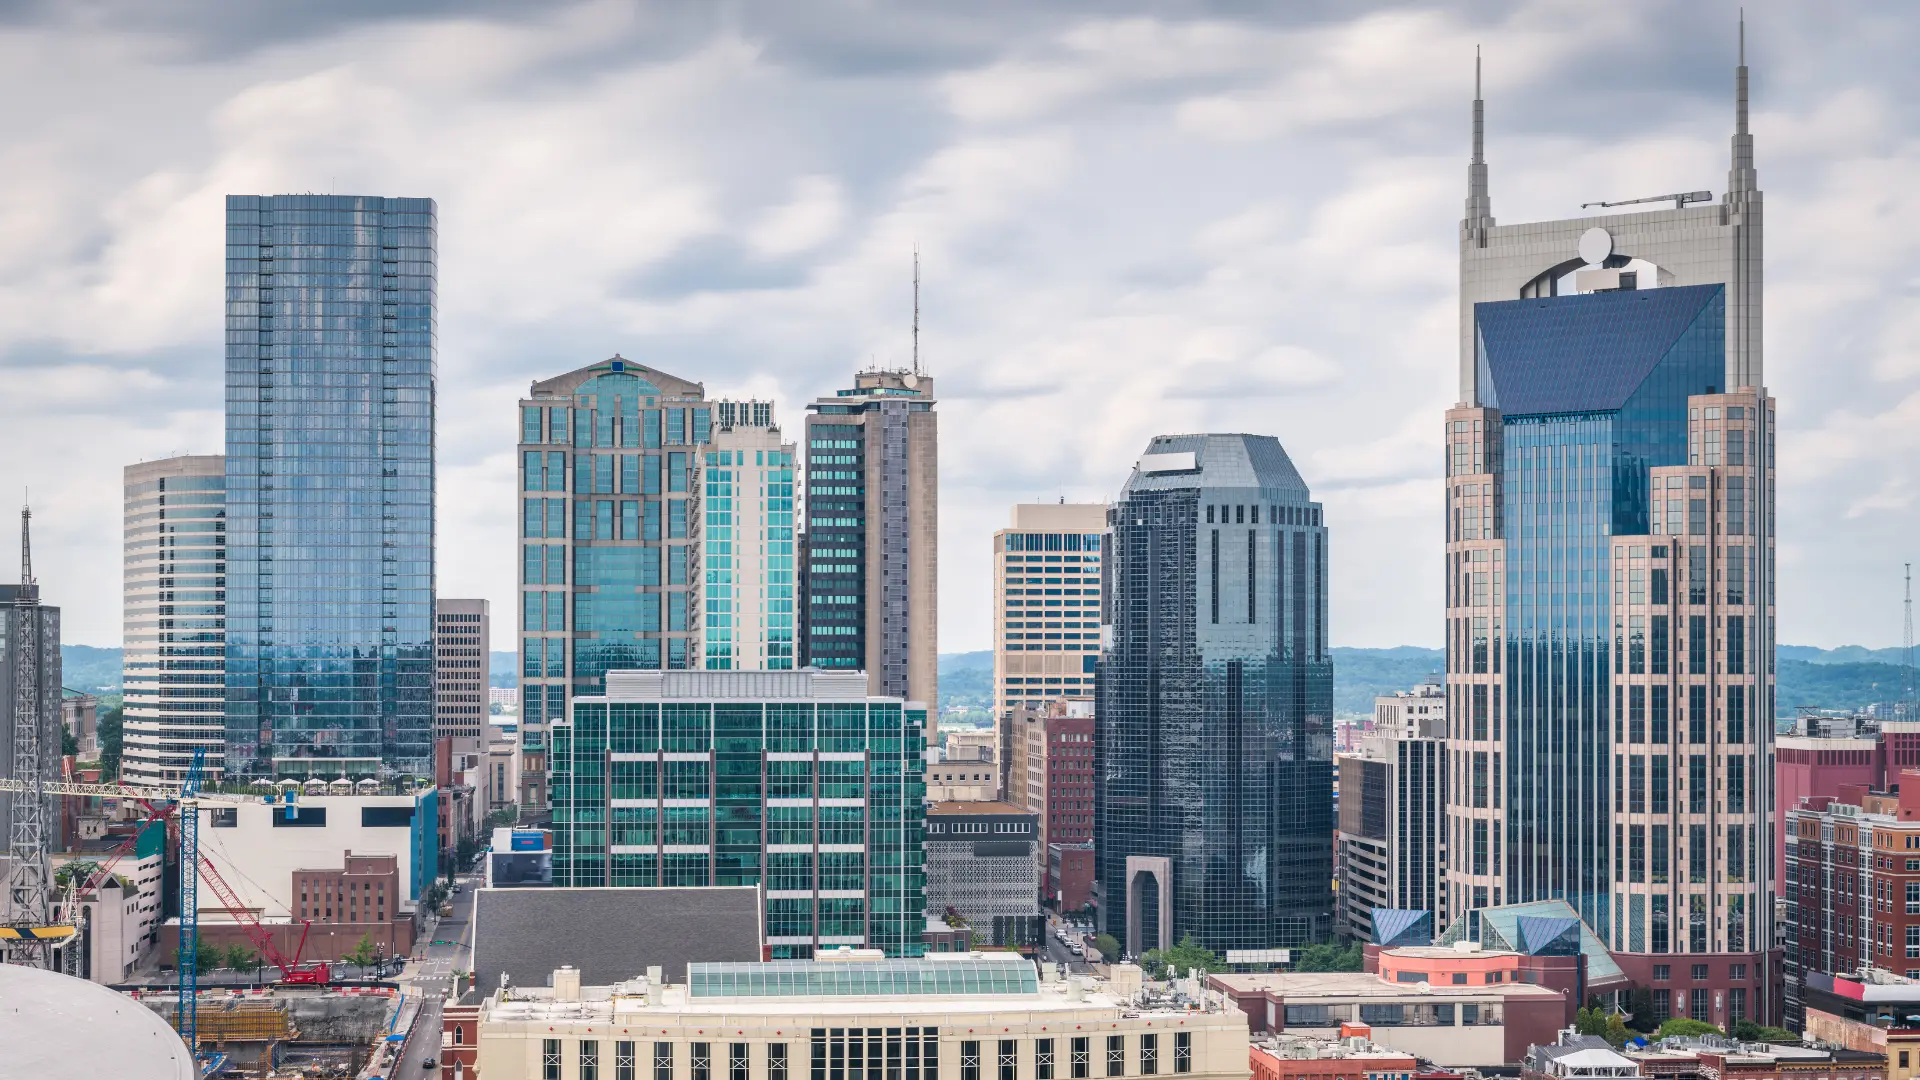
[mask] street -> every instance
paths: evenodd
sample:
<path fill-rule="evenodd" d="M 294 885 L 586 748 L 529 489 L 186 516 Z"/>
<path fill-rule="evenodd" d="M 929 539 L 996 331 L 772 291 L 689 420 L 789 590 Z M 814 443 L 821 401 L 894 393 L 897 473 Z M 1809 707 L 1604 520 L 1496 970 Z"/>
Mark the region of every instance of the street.
<path fill-rule="evenodd" d="M 1047 918 L 1045 949 L 1042 955 L 1043 959 L 1064 965 L 1063 970 L 1073 974 L 1089 974 L 1092 969 L 1083 957 L 1073 956 L 1066 945 L 1055 936 L 1055 931 L 1067 927 L 1069 941 L 1079 941 L 1079 935 L 1071 929 L 1069 924 L 1049 911 Z"/>
<path fill-rule="evenodd" d="M 462 888 L 451 900 L 452 914 L 442 919 L 430 918 L 423 929 L 423 941 L 415 943 L 414 957 L 399 980 L 404 992 L 419 1000 L 419 1012 L 403 1058 L 396 1065 L 389 1080 L 412 1080 L 439 1077 L 439 1070 L 428 1070 L 423 1063 L 440 1058 L 442 1008 L 452 989 L 452 972 L 472 970 L 472 921 L 473 891 L 480 879 L 475 874 L 457 878 Z"/>

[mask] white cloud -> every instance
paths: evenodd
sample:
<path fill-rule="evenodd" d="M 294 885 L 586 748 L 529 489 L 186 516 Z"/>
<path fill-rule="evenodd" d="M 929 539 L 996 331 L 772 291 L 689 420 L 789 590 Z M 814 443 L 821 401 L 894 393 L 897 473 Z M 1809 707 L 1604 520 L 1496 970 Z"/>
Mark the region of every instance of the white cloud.
<path fill-rule="evenodd" d="M 1437 424 L 1455 392 L 1457 222 L 1464 185 L 1471 50 L 1485 45 L 1495 214 L 1504 222 L 1573 213 L 1582 200 L 1715 186 L 1724 175 L 1730 109 L 1724 20 L 1640 1 L 1602 6 L 1535 0 L 1487 18 L 1465 4 L 1299 14 L 1120 17 L 1041 7 L 980 28 L 948 8 L 818 15 L 846 26 L 794 25 L 790 6 L 743 4 L 722 18 L 617 2 L 553 5 L 508 20 L 399 11 L 368 22 L 290 27 L 231 43 L 130 17 L 0 30 L 0 93 L 38 106 L 0 115 L 0 439 L 0 475 L 41 492 L 42 583 L 66 605 L 73 641 L 111 642 L 118 629 L 119 468 L 172 450 L 219 450 L 222 198 L 230 193 L 337 190 L 436 197 L 440 210 L 440 587 L 512 610 L 511 406 L 527 382 L 621 351 L 728 393 L 772 398 L 792 434 L 808 400 L 844 385 L 859 365 L 907 359 L 910 250 L 923 250 L 923 357 L 942 393 L 942 640 L 949 649 L 986 645 L 989 538 L 1015 500 L 1110 498 L 1148 437 L 1168 431 L 1241 430 L 1277 435 L 1329 510 L 1336 642 L 1430 642 L 1439 636 Z M 1768 373 L 1780 401 L 1784 640 L 1837 644 L 1877 626 L 1880 598 L 1847 575 L 1899 562 L 1914 530 L 1909 464 L 1920 451 L 1920 329 L 1912 313 L 1920 245 L 1910 54 L 1920 19 L 1898 5 L 1835 21 L 1777 4 L 1750 19 L 1761 177 L 1768 194 Z"/>

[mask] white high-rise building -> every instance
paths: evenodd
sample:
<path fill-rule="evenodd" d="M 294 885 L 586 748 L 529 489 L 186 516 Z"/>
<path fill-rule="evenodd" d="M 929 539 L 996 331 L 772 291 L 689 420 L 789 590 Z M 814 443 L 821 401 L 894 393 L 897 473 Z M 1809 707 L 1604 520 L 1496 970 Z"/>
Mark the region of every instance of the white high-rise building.
<path fill-rule="evenodd" d="M 124 643 L 123 776 L 133 782 L 176 782 L 184 777 L 196 747 L 206 748 L 208 773 L 217 775 L 223 763 L 226 562 L 225 459 L 223 455 L 185 455 L 127 466 L 124 471 L 123 639 Z"/>
<path fill-rule="evenodd" d="M 768 422 L 728 424 L 725 409 L 702 455 L 697 489 L 701 494 L 700 587 L 703 607 L 704 667 L 709 670 L 793 670 L 796 666 L 795 475 L 796 445 L 782 441 L 780 430 Z"/>

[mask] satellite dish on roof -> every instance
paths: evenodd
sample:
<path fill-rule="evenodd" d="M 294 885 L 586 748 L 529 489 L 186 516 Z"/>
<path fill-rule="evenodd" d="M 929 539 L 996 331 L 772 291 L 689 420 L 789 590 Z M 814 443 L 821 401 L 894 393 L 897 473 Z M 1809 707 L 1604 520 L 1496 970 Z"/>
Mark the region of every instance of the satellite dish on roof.
<path fill-rule="evenodd" d="M 915 374 L 911 373 L 907 373 L 902 376 L 903 384 L 910 389 L 917 387 L 920 378 Z"/>

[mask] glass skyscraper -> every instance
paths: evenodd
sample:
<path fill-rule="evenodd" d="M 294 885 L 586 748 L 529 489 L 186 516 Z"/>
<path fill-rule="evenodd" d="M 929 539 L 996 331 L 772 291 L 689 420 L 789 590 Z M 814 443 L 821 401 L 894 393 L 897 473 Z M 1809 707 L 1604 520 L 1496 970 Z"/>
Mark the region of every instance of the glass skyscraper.
<path fill-rule="evenodd" d="M 924 708 L 868 695 L 865 674 L 804 671 L 619 671 L 606 676 L 607 692 L 575 698 L 570 717 L 551 727 L 555 886 L 692 886 L 765 884 L 767 942 L 777 957 L 807 957 L 820 947 L 870 946 L 898 957 L 924 952 L 924 755 L 929 716 Z"/>
<path fill-rule="evenodd" d="M 1725 1028 L 1744 1018 L 1772 1022 L 1780 1016 L 1782 959 L 1771 947 L 1774 820 L 1771 772 L 1774 702 L 1774 405 L 1761 380 L 1761 200 L 1747 125 L 1747 68 L 1736 69 L 1736 122 L 1726 196 L 1676 195 L 1674 207 L 1562 221 L 1495 225 L 1488 191 L 1482 102 L 1474 101 L 1474 146 L 1461 239 L 1461 401 L 1446 414 L 1448 905 L 1471 925 L 1484 907 L 1562 899 L 1604 940 L 1634 984 L 1654 989 L 1654 1021 L 1684 1014 Z M 1684 959 L 1691 972 L 1684 997 L 1660 983 Z"/>
<path fill-rule="evenodd" d="M 1332 668 L 1327 649 L 1327 533 L 1320 508 L 1276 439 L 1238 434 L 1163 436 L 1151 441 L 1110 512 L 1105 556 L 1105 637 L 1096 690 L 1096 849 L 1105 927 L 1133 953 L 1174 944 L 1187 934 L 1213 950 L 1291 947 L 1326 938 L 1332 927 Z"/>
<path fill-rule="evenodd" d="M 699 385 L 618 356 L 533 384 L 519 406 L 520 518 L 521 804 L 530 807 L 546 806 L 548 732 L 574 694 L 602 694 L 608 671 L 698 668 L 701 649 L 699 590 L 699 454 L 712 435 L 714 406 Z"/>
<path fill-rule="evenodd" d="M 431 775 L 435 569 L 436 209 L 431 199 L 316 195 L 228 196 L 226 258 L 226 473 L 228 528 L 225 742 L 228 774 L 259 776 Z"/>
<path fill-rule="evenodd" d="M 725 402 L 710 444 L 704 452 L 697 486 L 703 496 L 700 556 L 705 649 L 703 666 L 710 670 L 794 670 L 797 644 L 795 521 L 796 448 L 773 426 L 771 404 L 762 402 Z"/>

